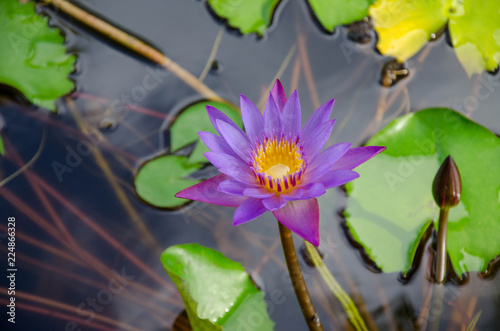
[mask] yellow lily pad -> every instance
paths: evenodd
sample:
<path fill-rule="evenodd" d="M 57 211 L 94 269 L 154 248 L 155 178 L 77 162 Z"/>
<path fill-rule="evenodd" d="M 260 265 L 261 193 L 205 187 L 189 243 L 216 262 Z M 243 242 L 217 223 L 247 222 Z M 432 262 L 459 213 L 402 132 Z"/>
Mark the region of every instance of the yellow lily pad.
<path fill-rule="evenodd" d="M 446 24 L 448 17 L 447 15 L 450 7 L 450 0 L 409 1 L 401 0 L 378 0 L 369 8 L 369 13 L 373 20 L 375 29 L 379 36 L 379 40 L 377 46 L 380 52 L 385 55 L 391 56 L 402 62 L 407 60 L 420 50 L 432 37 L 432 35 Z"/>
<path fill-rule="evenodd" d="M 500 61 L 500 1 L 472 1 L 468 0 L 460 1 L 453 1 L 450 13 L 449 29 L 453 45 L 456 50 L 456 55 L 467 73 L 469 77 L 476 73 L 480 73 L 485 69 L 489 71 L 493 71 L 497 68 Z"/>

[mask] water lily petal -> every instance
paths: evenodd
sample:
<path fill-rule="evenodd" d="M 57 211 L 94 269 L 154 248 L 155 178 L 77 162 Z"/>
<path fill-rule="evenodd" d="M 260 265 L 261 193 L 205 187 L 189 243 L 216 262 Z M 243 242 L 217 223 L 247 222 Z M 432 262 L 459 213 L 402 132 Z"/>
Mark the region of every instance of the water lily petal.
<path fill-rule="evenodd" d="M 308 166 L 304 175 L 304 181 L 308 182 L 312 182 L 326 174 L 330 170 L 337 160 L 339 160 L 349 149 L 352 143 L 339 143 L 329 147 L 315 157 Z"/>
<path fill-rule="evenodd" d="M 313 198 L 316 198 L 325 194 L 326 190 L 323 184 L 319 183 L 311 183 L 303 187 L 300 188 L 304 190 L 303 197 L 300 199 L 305 200 Z"/>
<path fill-rule="evenodd" d="M 329 120 L 321 125 L 311 134 L 307 140 L 304 140 L 303 146 L 305 155 L 311 160 L 321 151 L 328 139 L 334 126 L 335 120 Z"/>
<path fill-rule="evenodd" d="M 278 80 L 277 79 L 271 91 L 271 93 L 273 97 L 276 102 L 280 112 L 282 112 L 287 100 L 286 94 L 282 85 L 280 81 Z"/>
<path fill-rule="evenodd" d="M 304 194 L 304 190 L 300 188 L 297 187 L 292 190 L 292 191 L 284 193 L 281 193 L 281 196 L 285 199 L 289 201 L 292 201 L 301 199 Z"/>
<path fill-rule="evenodd" d="M 270 92 L 266 105 L 264 113 L 265 133 L 267 137 L 271 137 L 274 133 L 281 136 L 282 130 L 282 126 L 281 113 L 275 100 Z"/>
<path fill-rule="evenodd" d="M 322 124 L 326 122 L 329 118 L 331 114 L 335 99 L 332 99 L 321 106 L 313 113 L 306 123 L 301 133 L 301 139 L 307 140 L 310 135 Z"/>
<path fill-rule="evenodd" d="M 242 196 L 248 196 L 243 194 L 244 190 L 250 187 L 249 184 L 230 179 L 227 180 L 222 182 L 218 185 L 218 190 L 223 193 L 231 195 Z"/>
<path fill-rule="evenodd" d="M 271 192 L 264 188 L 260 187 L 249 187 L 251 188 L 247 188 L 243 191 L 243 195 L 245 196 L 259 198 L 267 198 L 275 194 L 274 192 Z"/>
<path fill-rule="evenodd" d="M 231 155 L 236 157 L 236 154 L 223 138 L 215 134 L 209 132 L 205 132 L 201 131 L 203 132 L 198 132 L 198 134 L 203 142 L 211 151 L 219 153 L 223 153 Z"/>
<path fill-rule="evenodd" d="M 316 182 L 317 183 L 312 183 L 296 188 L 290 192 L 286 193 L 282 193 L 281 195 L 285 200 L 290 201 L 301 200 L 305 200 L 318 197 L 323 195 L 327 192 L 323 184 Z"/>
<path fill-rule="evenodd" d="M 336 170 L 330 171 L 318 180 L 318 182 L 321 182 L 327 189 L 345 184 L 359 177 L 359 175 L 357 172 L 350 170 L 344 170 Z"/>
<path fill-rule="evenodd" d="M 280 223 L 317 247 L 319 244 L 319 207 L 316 197 L 308 200 L 304 200 L 290 201 L 282 208 L 273 212 L 274 215 Z"/>
<path fill-rule="evenodd" d="M 253 185 L 257 181 L 249 165 L 245 163 L 238 158 L 223 153 L 207 152 L 203 154 L 213 165 L 217 167 L 219 171 L 238 181 L 246 183 Z"/>
<path fill-rule="evenodd" d="M 287 204 L 287 200 L 286 200 L 282 197 L 279 195 L 275 194 L 272 196 L 267 198 L 262 200 L 262 201 L 264 205 L 269 211 L 273 211 L 277 210 L 281 208 Z"/>
<path fill-rule="evenodd" d="M 282 119 L 283 131 L 287 138 L 290 134 L 293 140 L 299 132 L 301 127 L 301 111 L 299 97 L 297 91 L 295 90 L 287 101 L 283 109 L 282 115 Z"/>
<path fill-rule="evenodd" d="M 352 148 L 346 152 L 346 154 L 335 163 L 331 170 L 346 169 L 351 170 L 370 159 L 381 152 L 386 149 L 386 147 L 374 146 L 366 146 L 364 147 Z"/>
<path fill-rule="evenodd" d="M 266 212 L 268 210 L 264 206 L 261 199 L 249 197 L 235 210 L 233 217 L 233 224 L 234 226 L 242 224 L 250 221 L 256 218 Z"/>
<path fill-rule="evenodd" d="M 244 161 L 247 162 L 250 156 L 250 152 L 252 148 L 249 141 L 247 137 L 244 133 L 241 133 L 230 125 L 220 120 L 216 120 L 221 135 L 234 152 Z"/>
<path fill-rule="evenodd" d="M 249 139 L 252 145 L 257 141 L 255 140 L 261 140 L 263 136 L 264 128 L 264 119 L 262 115 L 255 105 L 247 98 L 243 95 L 240 95 L 240 101 L 241 113 L 244 126 Z"/>
<path fill-rule="evenodd" d="M 225 114 L 221 111 L 214 107 L 209 105 L 206 105 L 207 112 L 210 120 L 215 129 L 220 133 L 217 123 L 217 120 L 220 120 L 230 125 L 242 134 L 244 134 L 243 130 L 236 124 Z"/>
<path fill-rule="evenodd" d="M 205 202 L 217 205 L 231 207 L 237 207 L 243 203 L 247 198 L 245 197 L 228 195 L 221 192 L 217 189 L 221 182 L 228 180 L 230 178 L 222 173 L 216 176 L 178 192 L 175 196 L 181 198 Z"/>

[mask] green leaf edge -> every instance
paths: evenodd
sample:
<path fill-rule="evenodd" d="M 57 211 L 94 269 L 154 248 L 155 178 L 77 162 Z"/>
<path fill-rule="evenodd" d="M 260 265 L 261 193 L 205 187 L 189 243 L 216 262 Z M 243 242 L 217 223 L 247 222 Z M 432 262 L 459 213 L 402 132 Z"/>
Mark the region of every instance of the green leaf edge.
<path fill-rule="evenodd" d="M 491 136 L 498 139 L 499 137 L 482 125 L 466 117 L 455 110 L 443 107 L 438 107 L 434 108 L 428 108 L 420 110 L 395 119 L 380 131 L 367 141 L 365 145 L 375 145 L 380 144 L 378 141 L 378 137 L 383 135 L 386 131 L 392 130 L 394 126 L 398 125 L 400 120 L 408 119 L 410 116 L 414 116 L 418 113 L 428 111 L 433 111 L 448 112 L 452 113 L 456 116 L 460 117 L 468 122 L 489 132 Z M 351 217 L 346 207 L 343 212 L 346 224 L 353 239 L 363 247 L 367 256 L 378 266 L 376 262 L 368 252 L 366 248 L 355 232 L 351 230 L 349 223 L 349 218 Z M 416 251 L 418 248 L 420 241 L 415 246 L 415 247 L 410 253 L 410 258 L 405 268 L 401 271 L 405 276 L 413 264 Z M 433 223 L 435 228 L 438 225 L 432 220 L 427 220 L 418 233 L 418 237 L 421 238 L 429 226 Z M 348 198 L 355 186 L 355 182 L 353 181 L 345 184 L 346 194 Z M 488 263 L 484 268 L 485 269 L 478 272 L 485 272 L 488 268 Z M 452 267 L 456 270 L 456 266 L 454 264 Z M 387 153 L 386 149 L 383 153 Z M 490 260 L 491 263 L 494 260 Z"/>
<path fill-rule="evenodd" d="M 55 103 L 59 98 L 65 95 L 74 90 L 75 86 L 74 80 L 68 78 L 70 73 L 75 70 L 76 56 L 72 54 L 67 53 L 67 48 L 66 53 L 67 57 L 64 63 L 71 62 L 71 69 L 66 76 L 67 88 L 64 92 L 56 97 L 50 97 L 47 99 L 40 99 L 35 96 L 26 95 L 26 93 L 23 88 L 19 85 L 16 80 L 8 79 L 2 82 L 13 87 L 25 95 L 28 100 L 35 105 L 40 107 L 45 108 L 53 112 L 57 111 Z M 52 27 L 48 25 L 48 18 L 35 12 L 35 2 L 20 3 L 22 2 L 14 0 L 12 1 L 17 2 L 22 6 L 18 7 L 26 10 L 23 11 L 32 16 L 35 16 L 42 20 L 48 30 L 57 31 L 61 42 L 61 46 L 66 48 L 64 36 L 61 36 L 60 29 L 56 27 Z"/>
<path fill-rule="evenodd" d="M 255 294 L 261 294 L 264 301 L 264 293 L 257 288 L 241 263 L 233 261 L 225 256 L 220 252 L 211 248 L 200 245 L 195 242 L 190 244 L 181 244 L 169 247 L 162 254 L 160 259 L 165 270 L 178 289 L 186 308 L 186 312 L 190 321 L 194 331 L 201 330 L 205 331 L 220 330 L 233 331 L 222 326 L 250 295 Z M 217 264 L 213 261 L 217 259 L 219 267 L 229 267 L 232 269 L 241 271 L 247 274 L 250 287 L 249 291 L 246 296 L 237 298 L 234 305 L 224 315 L 219 317 L 217 321 L 213 322 L 207 319 L 201 319 L 195 312 L 188 308 L 189 303 L 182 293 L 183 288 L 189 293 L 188 285 L 184 283 L 183 279 L 176 274 L 168 266 L 170 258 L 177 259 L 177 263 L 180 263 L 176 255 L 177 252 L 184 252 L 187 251 L 192 251 L 192 253 L 199 254 L 199 252 L 206 254 L 211 254 L 210 262 Z M 199 323 L 201 323 L 201 329 L 198 329 Z M 269 319 L 273 325 L 275 324 Z"/>
<path fill-rule="evenodd" d="M 185 159 L 183 165 L 185 167 L 195 169 L 192 173 L 202 168 L 203 164 L 191 164 L 187 162 L 187 157 L 182 155 L 168 154 L 163 154 L 154 157 L 145 161 L 141 164 L 134 177 L 134 186 L 137 196 L 148 204 L 153 206 L 157 208 L 169 210 L 177 208 L 186 204 L 191 201 L 181 198 L 174 198 L 178 203 L 166 206 L 167 205 L 159 205 L 154 203 L 143 195 L 143 193 L 141 193 L 142 189 L 138 189 L 137 182 L 141 172 L 147 164 L 161 158 L 168 157 L 183 158 Z M 176 177 L 175 174 L 171 174 L 173 179 L 180 180 L 185 180 L 186 176 L 182 176 Z M 201 182 L 201 180 L 192 180 L 191 186 Z M 189 176 L 190 174 L 186 175 Z"/>
<path fill-rule="evenodd" d="M 243 30 L 232 18 L 227 15 L 223 13 L 214 6 L 213 2 L 218 0 L 208 0 L 207 2 L 211 9 L 217 16 L 225 21 L 229 27 L 235 29 L 239 31 L 243 34 L 249 34 L 256 33 L 261 38 L 265 32 L 270 25 L 274 14 L 277 7 L 282 0 L 270 0 L 273 1 L 271 5 L 269 10 L 269 14 L 265 22 L 257 27 L 253 26 L 247 30 Z M 244 1 L 249 1 L 247 0 L 235 0 L 239 2 L 238 6 Z M 219 0 L 220 3 L 224 1 Z M 228 0 L 233 2 L 234 0 Z M 252 0 L 250 1 L 256 1 Z"/>
<path fill-rule="evenodd" d="M 464 70 L 470 78 L 474 73 L 478 74 L 485 70 L 488 71 L 492 72 L 498 69 L 500 64 L 498 61 L 496 67 L 491 67 L 488 62 L 485 61 L 485 66 L 481 72 L 470 72 L 466 69 L 465 65 L 460 61 L 459 61 L 461 64 Z M 448 25 L 449 27 L 449 22 L 453 19 L 453 15 L 450 15 L 449 10 L 445 11 L 447 14 L 447 20 L 443 27 Z M 453 48 L 455 49 L 456 42 L 453 37 L 453 34 L 450 34 L 450 36 Z M 410 58 L 414 56 L 421 50 L 422 50 L 425 45 L 431 41 L 429 39 L 426 44 L 422 45 L 422 47 L 417 50 Z M 386 55 L 387 53 L 385 54 L 379 49 L 378 44 L 381 41 L 377 41 L 377 49 L 383 54 L 381 55 Z M 403 62 L 407 60 L 407 59 L 396 58 L 399 62 Z M 375 2 L 379 2 L 384 0 L 374 0 L 370 6 L 371 7 Z M 434 33 L 440 30 L 439 28 L 437 31 L 433 31 L 433 34 Z M 376 30 L 376 28 L 374 25 L 374 29 Z"/>
<path fill-rule="evenodd" d="M 369 16 L 368 10 L 370 5 L 377 0 L 368 0 L 369 4 L 367 5 L 364 13 L 360 15 L 353 19 L 341 20 L 337 23 L 329 24 L 323 21 L 318 14 L 319 10 L 316 6 L 314 0 L 306 0 L 316 21 L 320 24 L 323 29 L 329 33 L 333 33 L 335 29 L 339 26 L 353 23 L 361 20 L 365 17 Z"/>

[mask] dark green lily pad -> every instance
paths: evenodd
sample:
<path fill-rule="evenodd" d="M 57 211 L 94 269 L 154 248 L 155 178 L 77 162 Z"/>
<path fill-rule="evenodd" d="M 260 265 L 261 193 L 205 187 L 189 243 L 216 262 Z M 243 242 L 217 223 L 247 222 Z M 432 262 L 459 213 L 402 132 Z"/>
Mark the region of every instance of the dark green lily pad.
<path fill-rule="evenodd" d="M 195 103 L 179 113 L 178 117 L 170 128 L 170 133 L 171 141 L 170 146 L 172 153 L 181 148 L 198 141 L 193 151 L 189 157 L 188 163 L 191 164 L 208 162 L 203 154 L 209 151 L 205 144 L 199 140 L 198 132 L 203 131 L 217 133 L 211 122 L 207 114 L 206 105 L 210 105 L 225 113 L 228 117 L 241 127 L 243 126 L 241 116 L 237 110 L 226 104 L 218 102 L 204 101 Z"/>
<path fill-rule="evenodd" d="M 155 158 L 142 165 L 135 178 L 135 187 L 137 195 L 145 201 L 156 207 L 163 208 L 171 208 L 179 206 L 186 203 L 185 199 L 176 198 L 174 195 L 178 192 L 201 181 L 184 178 L 200 168 L 200 164 L 188 164 L 186 156 L 168 155 L 164 155 Z"/>
<path fill-rule="evenodd" d="M 227 20 L 230 26 L 239 29 L 241 33 L 245 34 L 256 33 L 259 35 L 263 34 L 271 22 L 273 13 L 280 0 L 254 0 L 250 1 L 240 0 L 208 0 L 208 3 L 213 10 L 218 16 Z"/>
<path fill-rule="evenodd" d="M 249 330 L 259 330 L 264 331 L 273 330 L 274 324 L 267 314 L 267 308 L 264 298 L 264 294 L 258 290 L 241 264 L 231 260 L 215 250 L 195 244 L 187 244 L 169 247 L 161 256 L 161 260 L 165 269 L 177 287 L 183 299 L 188 316 L 193 330 L 222 330 L 226 331 Z"/>
<path fill-rule="evenodd" d="M 71 91 L 74 87 L 74 83 L 67 76 L 74 70 L 75 56 L 67 54 L 63 38 L 57 29 L 52 28 L 47 25 L 47 18 L 36 14 L 33 1 L 23 5 L 17 0 L 3 0 L 0 9 L 0 44 L 2 48 L 0 55 L 0 82 L 13 87 L 20 91 L 34 104 L 55 111 L 55 100 Z"/>
<path fill-rule="evenodd" d="M 455 2 L 450 15 L 449 27 L 451 39 L 456 51 L 457 56 L 468 75 L 470 76 L 475 73 L 480 73 L 485 69 L 489 71 L 493 71 L 497 68 L 500 61 L 500 1 L 479 1 L 465 0 Z"/>
<path fill-rule="evenodd" d="M 313 11 L 318 20 L 326 31 L 333 32 L 336 26 L 352 23 L 352 22 L 361 20 L 368 15 L 368 9 L 373 0 L 352 0 L 348 1 L 342 0 L 308 0 Z"/>
<path fill-rule="evenodd" d="M 364 248 L 373 261 L 385 272 L 408 271 L 411 265 L 422 234 L 432 221 L 437 226 L 439 211 L 432 197 L 432 182 L 441 163 L 449 154 L 453 157 L 460 171 L 462 180 L 462 196 L 459 205 L 450 210 L 448 226 L 448 251 L 455 271 L 460 275 L 469 271 L 485 271 L 489 262 L 500 254 L 500 242 L 497 237 L 500 232 L 500 139 L 488 130 L 452 110 L 438 108 L 412 113 L 397 119 L 366 144 L 386 146 L 386 150 L 375 158 L 357 168 L 361 178 L 348 185 L 348 205 L 346 210 L 347 224 L 354 237 Z"/>

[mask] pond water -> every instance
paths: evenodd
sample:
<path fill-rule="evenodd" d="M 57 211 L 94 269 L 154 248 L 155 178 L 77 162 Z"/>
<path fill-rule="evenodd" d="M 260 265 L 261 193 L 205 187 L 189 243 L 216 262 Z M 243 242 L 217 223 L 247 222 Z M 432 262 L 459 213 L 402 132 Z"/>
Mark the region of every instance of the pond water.
<path fill-rule="evenodd" d="M 83 330 L 170 330 L 183 308 L 182 300 L 161 265 L 159 255 L 170 245 L 195 242 L 217 249 L 230 258 L 241 262 L 267 294 L 271 318 L 276 322 L 275 330 L 302 330 L 306 327 L 286 272 L 275 219 L 268 213 L 253 222 L 237 227 L 231 226 L 233 209 L 198 203 L 173 211 L 158 210 L 143 203 L 136 197 L 133 186 L 134 174 L 143 161 L 168 151 L 169 137 L 166 130 L 180 110 L 202 97 L 172 74 L 162 70 L 48 7 L 41 9 L 66 35 L 70 51 L 78 54 L 76 71 L 72 76 L 76 83 L 76 91 L 58 102 L 58 115 L 13 101 L 15 96 L 1 98 L 0 114 L 4 122 L 2 132 L 9 155 L 0 159 L 0 173 L 4 178 L 35 157 L 29 169 L 0 188 L 2 218 L 16 217 L 17 287 L 18 309 L 15 330 L 76 330 L 75 324 Z M 221 42 L 215 58 L 216 62 L 203 81 L 219 95 L 237 104 L 241 92 L 257 104 L 278 74 L 287 92 L 298 89 L 305 119 L 320 103 L 336 98 L 333 115 L 338 120 L 328 144 L 345 141 L 360 145 L 397 115 L 430 107 L 447 107 L 455 109 L 498 134 L 500 130 L 500 75 L 486 73 L 469 79 L 447 42 L 445 33 L 408 61 L 409 75 L 389 88 L 380 85 L 382 68 L 391 59 L 381 56 L 375 49 L 375 37 L 372 33 L 368 43 L 358 44 L 348 39 L 348 27 L 340 27 L 331 35 L 324 33 L 314 21 L 304 1 L 291 1 L 280 5 L 266 36 L 259 39 L 255 35 L 243 36 L 227 28 L 208 11 L 204 2 L 192 0 L 117 1 L 81 0 L 80 4 L 152 44 L 195 76 L 203 72 L 217 36 L 221 33 Z M 447 284 L 442 292 L 429 281 L 430 240 L 422 245 L 422 259 L 409 282 L 402 282 L 398 273 L 376 273 L 347 239 L 340 212 L 345 205 L 345 194 L 337 188 L 321 198 L 321 247 L 325 262 L 336 279 L 353 299 L 370 329 L 389 330 L 464 330 L 477 313 L 481 313 L 475 329 L 490 330 L 500 323 L 500 286 L 498 277 L 485 279 L 472 272 L 464 285 Z M 352 329 L 342 308 L 316 271 L 302 263 L 310 291 L 326 330 Z M 67 166 L 64 173 L 53 170 L 56 163 Z M 279 294 L 279 300 L 271 300 L 270 293 Z M 119 101 L 129 107 L 111 107 Z M 296 238 L 297 248 L 303 244 Z"/>

